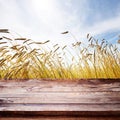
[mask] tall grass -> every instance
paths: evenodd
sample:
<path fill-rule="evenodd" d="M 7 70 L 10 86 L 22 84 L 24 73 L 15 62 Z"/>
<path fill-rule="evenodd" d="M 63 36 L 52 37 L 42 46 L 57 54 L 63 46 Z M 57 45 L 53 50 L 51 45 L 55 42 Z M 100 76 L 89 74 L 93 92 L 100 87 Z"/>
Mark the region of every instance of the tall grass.
<path fill-rule="evenodd" d="M 120 78 L 120 52 L 116 45 L 113 45 L 104 40 L 100 41 L 97 40 L 89 34 L 87 36 L 88 41 L 87 44 L 85 44 L 79 41 L 77 41 L 70 46 L 65 45 L 61 47 L 57 44 L 53 45 L 54 46 L 50 49 L 45 49 L 45 47 L 50 41 L 48 40 L 44 42 L 36 42 L 30 39 L 24 38 L 14 38 L 6 37 L 8 33 L 9 34 L 12 34 L 6 29 L 0 29 L 1 34 L 0 41 L 0 79 L 30 79 L 51 78 L 65 79 L 84 78 Z M 65 32 L 61 34 L 69 34 L 68 30 Z M 117 44 L 120 44 L 120 43 L 119 39 Z M 7 34 L 4 37 L 3 34 Z"/>

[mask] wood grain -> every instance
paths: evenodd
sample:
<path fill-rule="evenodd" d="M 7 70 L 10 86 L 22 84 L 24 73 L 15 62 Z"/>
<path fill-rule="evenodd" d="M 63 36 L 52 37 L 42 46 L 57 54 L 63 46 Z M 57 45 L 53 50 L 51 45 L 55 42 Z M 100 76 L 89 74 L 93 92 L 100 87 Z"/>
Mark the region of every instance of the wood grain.
<path fill-rule="evenodd" d="M 18 80 L 14 81 L 3 81 L 5 80 L 0 81 L 0 116 L 13 115 L 21 115 L 19 116 L 26 115 L 58 115 L 65 116 L 63 115 L 71 116 L 69 115 L 78 116 L 111 116 L 116 116 L 120 117 L 120 79 L 102 79 L 94 80 L 96 79 L 82 80 L 51 80 L 46 79 L 42 80 L 32 80 L 22 81 Z"/>

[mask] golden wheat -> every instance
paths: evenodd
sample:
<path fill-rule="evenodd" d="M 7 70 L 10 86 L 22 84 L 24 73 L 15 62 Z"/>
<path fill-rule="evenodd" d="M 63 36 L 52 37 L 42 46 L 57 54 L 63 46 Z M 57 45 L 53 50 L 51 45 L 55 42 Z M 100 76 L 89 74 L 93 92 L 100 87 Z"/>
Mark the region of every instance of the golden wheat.
<path fill-rule="evenodd" d="M 49 50 L 44 47 L 50 40 L 46 40 L 45 42 L 36 42 L 30 39 L 24 38 L 17 38 L 13 39 L 5 36 L 0 37 L 1 42 L 0 43 L 0 79 L 31 79 L 38 78 L 36 79 L 43 78 L 58 78 L 60 79 L 65 78 L 69 79 L 80 78 L 120 78 L 120 50 L 114 45 L 110 44 L 106 41 L 104 39 L 101 41 L 96 40 L 94 37 L 89 34 L 87 34 L 88 44 L 86 47 L 84 43 L 80 42 L 82 41 L 77 41 L 77 38 L 75 43 L 73 43 L 71 48 L 69 45 L 65 45 L 61 47 L 57 44 L 53 45 L 53 48 L 49 49 Z M 10 33 L 8 29 L 0 29 L 1 34 L 2 33 L 6 33 L 6 34 Z M 69 34 L 69 33 L 74 37 L 69 31 L 67 31 L 60 34 Z M 117 40 L 118 44 L 120 43 L 120 40 Z M 38 47 L 34 47 L 34 45 L 38 45 Z"/>

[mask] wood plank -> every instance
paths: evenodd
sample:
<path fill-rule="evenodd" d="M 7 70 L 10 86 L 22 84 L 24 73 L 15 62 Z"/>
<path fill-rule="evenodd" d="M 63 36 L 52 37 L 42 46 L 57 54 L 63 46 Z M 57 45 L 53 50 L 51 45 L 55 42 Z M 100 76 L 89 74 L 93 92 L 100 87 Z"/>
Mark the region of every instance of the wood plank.
<path fill-rule="evenodd" d="M 1 101 L 0 103 L 120 103 L 120 92 L 91 92 L 72 93 L 72 92 L 65 93 L 60 92 L 60 93 L 32 93 L 32 94 L 30 93 L 26 94 L 28 93 L 22 94 L 24 93 L 20 94 L 21 93 L 15 94 L 0 94 L 0 101 Z"/>
<path fill-rule="evenodd" d="M 52 81 L 47 80 L 47 81 L 41 80 L 43 81 L 39 80 L 31 80 L 20 82 L 22 81 L 6 81 L 8 82 L 4 81 L 1 81 L 0 84 L 0 92 L 3 93 L 14 93 L 18 92 L 23 93 L 27 92 L 25 93 L 31 92 L 29 93 L 46 92 L 64 92 L 62 91 L 66 92 L 70 91 L 74 92 L 87 91 L 87 92 L 92 91 L 104 92 L 105 91 L 120 91 L 120 79 L 114 80 L 106 80 L 103 79 L 99 80 L 87 80 L 71 81 L 64 81 L 66 82 L 60 81 L 54 81 L 50 80 Z"/>
<path fill-rule="evenodd" d="M 0 118 L 0 120 L 120 120 L 120 117 L 62 117 L 64 116 L 58 117 L 60 116 L 48 117 L 43 116 L 41 117 L 25 117 L 27 118 L 23 117 L 4 117 Z"/>
<path fill-rule="evenodd" d="M 39 103 L 37 104 L 33 103 L 29 104 L 31 103 L 23 104 L 25 103 L 15 104 L 16 103 L 11 104 L 7 103 L 9 104 L 2 104 L 0 108 L 0 111 L 37 111 L 35 112 L 39 111 L 37 112 L 46 111 L 52 112 L 55 111 L 53 112 L 58 111 L 64 111 L 68 112 L 72 111 L 76 112 L 75 111 L 77 112 L 78 111 L 82 112 L 83 111 L 96 112 L 94 111 L 99 112 L 103 112 L 107 111 L 111 112 L 109 111 L 115 112 L 119 111 L 120 113 L 120 104 L 106 104 L 108 103 L 102 104 L 81 104 L 83 103 L 79 104 L 71 103 L 69 104 L 65 103 L 67 104 L 53 103 L 55 104 L 50 103 L 46 104 L 48 103 L 43 104 Z M 81 114 L 80 112 L 79 114 Z"/>

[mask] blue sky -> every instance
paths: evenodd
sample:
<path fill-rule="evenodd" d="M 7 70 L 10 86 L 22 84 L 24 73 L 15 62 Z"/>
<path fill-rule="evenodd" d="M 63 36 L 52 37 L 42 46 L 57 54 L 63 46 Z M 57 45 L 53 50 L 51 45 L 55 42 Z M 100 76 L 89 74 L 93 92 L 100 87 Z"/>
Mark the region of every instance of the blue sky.
<path fill-rule="evenodd" d="M 118 38 L 118 36 L 120 32 L 120 0 L 0 0 L 0 27 L 3 28 L 7 28 L 16 32 L 20 34 L 24 37 L 32 38 L 33 39 L 37 41 L 44 41 L 50 39 L 52 43 L 66 44 L 74 42 L 73 38 L 68 34 L 69 35 L 61 35 L 60 33 L 67 30 L 72 32 L 78 39 L 78 40 L 83 41 L 86 36 L 87 32 L 94 36 L 101 38 L 105 37 L 109 41 L 113 43 L 115 43 Z"/>

